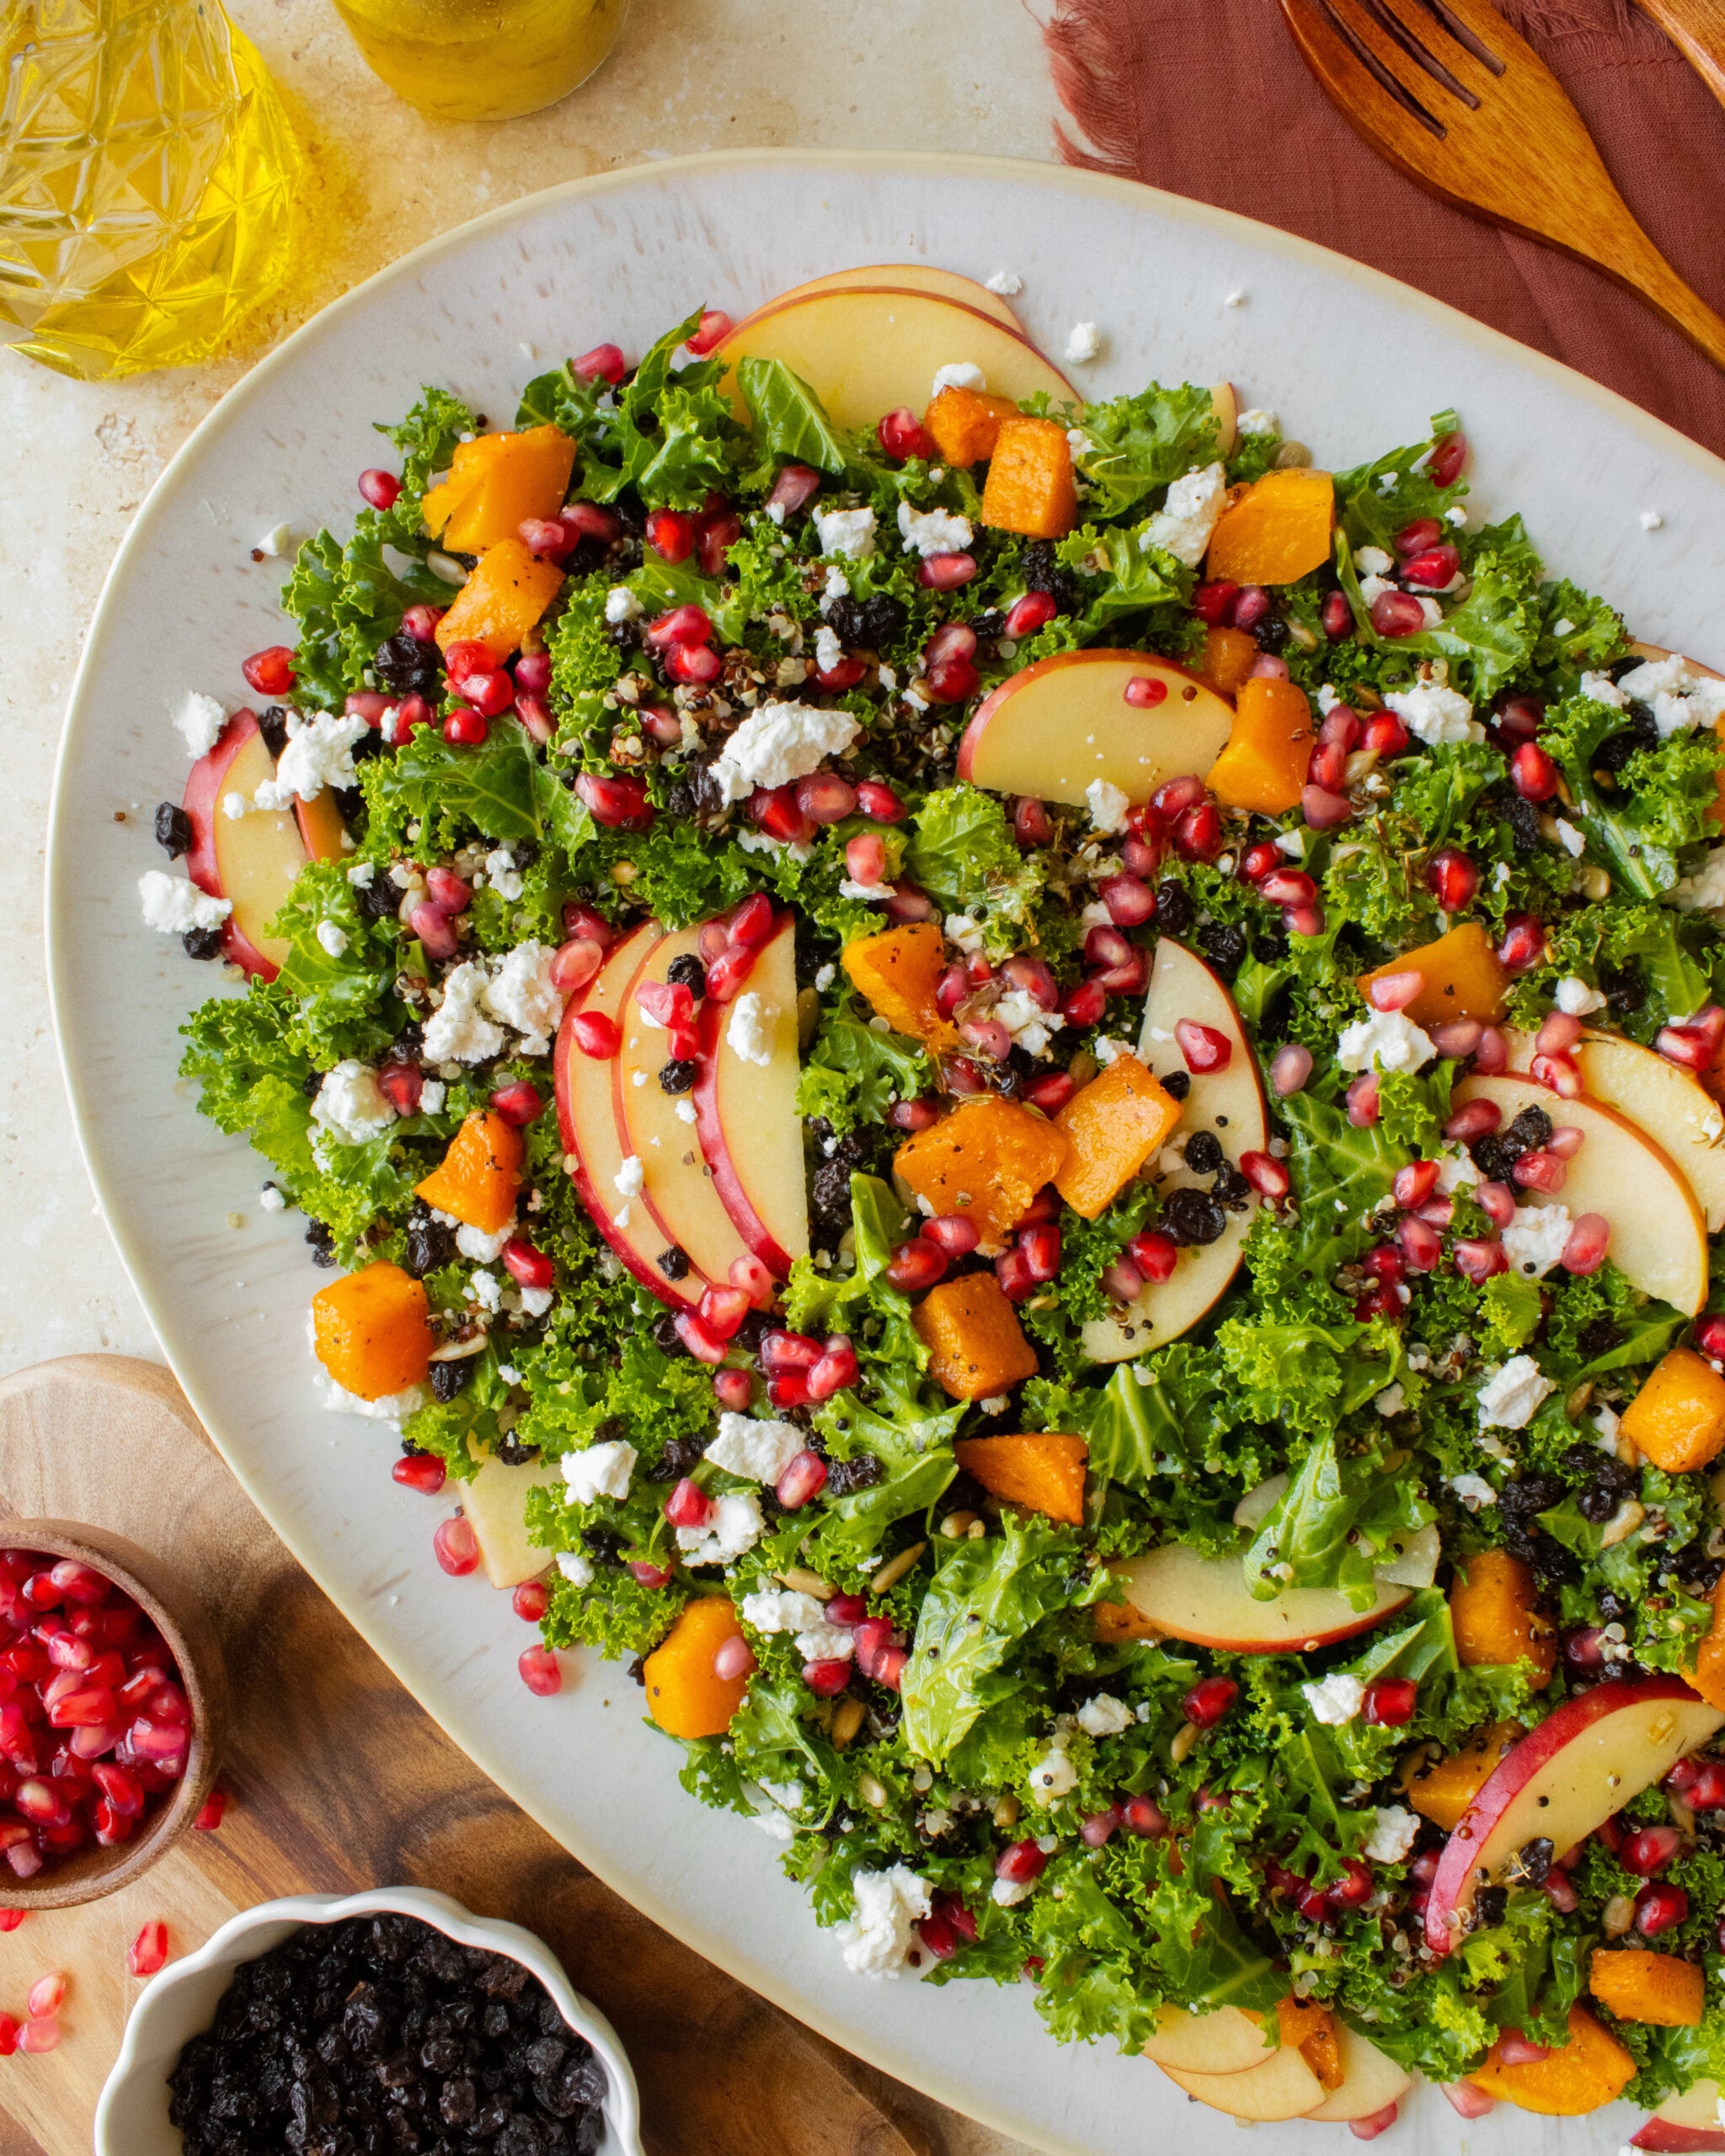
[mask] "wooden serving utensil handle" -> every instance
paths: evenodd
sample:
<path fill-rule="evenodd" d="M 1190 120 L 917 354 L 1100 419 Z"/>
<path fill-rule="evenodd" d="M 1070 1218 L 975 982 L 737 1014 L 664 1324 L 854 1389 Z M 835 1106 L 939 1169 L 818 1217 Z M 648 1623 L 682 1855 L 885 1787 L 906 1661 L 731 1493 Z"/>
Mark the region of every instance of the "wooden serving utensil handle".
<path fill-rule="evenodd" d="M 1725 322 L 1675 272 L 1625 206 L 1621 216 L 1608 224 L 1602 220 L 1593 234 L 1594 250 L 1589 256 L 1600 269 L 1637 291 L 1717 365 L 1725 369 Z"/>
<path fill-rule="evenodd" d="M 1725 105 L 1725 20 L 1715 0 L 1638 0 L 1643 12 L 1652 18 L 1679 47 L 1715 97 Z"/>

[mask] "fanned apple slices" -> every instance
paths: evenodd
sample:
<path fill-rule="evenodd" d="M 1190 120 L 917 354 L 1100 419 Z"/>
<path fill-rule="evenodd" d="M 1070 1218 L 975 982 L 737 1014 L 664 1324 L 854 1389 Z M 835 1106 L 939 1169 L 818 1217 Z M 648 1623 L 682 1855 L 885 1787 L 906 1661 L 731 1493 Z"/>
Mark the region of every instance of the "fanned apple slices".
<path fill-rule="evenodd" d="M 638 1280 L 673 1310 L 695 1307 L 708 1285 L 727 1285 L 740 1262 L 757 1258 L 780 1278 L 809 1246 L 801 1127 L 795 1104 L 798 1069 L 793 921 L 786 915 L 758 953 L 755 967 L 734 1001 L 702 1006 L 692 1086 L 667 1091 L 660 1075 L 671 1060 L 664 1027 L 653 1025 L 638 998 L 642 987 L 665 981 L 676 960 L 699 954 L 701 928 L 670 931 L 649 921 L 614 946 L 588 989 L 569 1004 L 554 1049 L 554 1075 L 561 1133 L 578 1193 L 604 1240 Z M 616 1053 L 597 1057 L 582 1050 L 577 1020 L 584 1016 L 606 1020 L 617 1030 Z M 733 1028 L 740 1007 L 751 996 L 746 1025 Z"/>

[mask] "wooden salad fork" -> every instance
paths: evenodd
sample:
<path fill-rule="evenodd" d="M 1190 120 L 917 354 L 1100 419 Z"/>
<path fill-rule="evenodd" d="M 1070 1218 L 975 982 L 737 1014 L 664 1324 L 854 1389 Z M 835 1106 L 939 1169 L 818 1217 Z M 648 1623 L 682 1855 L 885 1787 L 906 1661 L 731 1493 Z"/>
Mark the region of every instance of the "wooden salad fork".
<path fill-rule="evenodd" d="M 1368 146 L 1438 196 L 1594 264 L 1640 296 L 1717 364 L 1725 367 L 1725 323 L 1680 279 L 1640 227 L 1611 180 L 1590 136 L 1564 89 L 1531 48 L 1485 0 L 1279 0 L 1295 40 L 1321 86 Z"/>

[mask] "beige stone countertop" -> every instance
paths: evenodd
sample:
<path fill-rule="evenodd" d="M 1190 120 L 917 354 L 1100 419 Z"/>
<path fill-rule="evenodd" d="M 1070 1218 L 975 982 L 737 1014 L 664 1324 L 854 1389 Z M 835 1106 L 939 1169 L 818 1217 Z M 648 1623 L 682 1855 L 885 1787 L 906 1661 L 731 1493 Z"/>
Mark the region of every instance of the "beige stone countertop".
<path fill-rule="evenodd" d="M 109 1349 L 160 1359 L 159 1350 L 99 1215 L 71 1124 L 47 1010 L 42 917 L 47 811 L 63 713 L 86 624 L 115 550 L 155 478 L 195 423 L 258 357 L 323 305 L 427 238 L 546 185 L 669 156 L 734 147 L 911 148 L 1049 158 L 1055 106 L 1035 18 L 1012 0 L 634 0 L 616 52 L 586 84 L 552 109 L 500 125 L 427 121 L 372 77 L 327 0 L 229 0 L 229 13 L 257 45 L 311 151 L 321 249 L 237 352 L 216 363 L 95 385 L 67 381 L 0 349 L 0 970 L 5 1010 L 0 1040 L 0 1374 L 56 1355 Z M 949 2113 L 937 2115 L 952 2156 L 1014 2156 L 1017 2146 Z"/>

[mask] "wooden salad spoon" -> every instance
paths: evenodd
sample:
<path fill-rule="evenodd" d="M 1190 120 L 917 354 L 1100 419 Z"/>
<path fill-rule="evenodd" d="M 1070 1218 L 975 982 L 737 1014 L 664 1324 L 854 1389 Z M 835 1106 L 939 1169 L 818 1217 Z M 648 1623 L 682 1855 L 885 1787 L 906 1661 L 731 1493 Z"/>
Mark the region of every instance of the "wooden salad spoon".
<path fill-rule="evenodd" d="M 1638 4 L 1677 46 L 1717 99 L 1725 105 L 1725 14 L 1716 0 L 1638 0 Z"/>
<path fill-rule="evenodd" d="M 1592 264 L 1642 296 L 1717 364 L 1725 367 L 1725 323 L 1680 279 L 1638 225 L 1609 176 L 1597 148 L 1567 93 L 1529 45 L 1483 0 L 1279 0 L 1296 44 L 1322 88 L 1369 147 L 1438 196 Z M 1672 34 L 1680 10 L 1666 0 Z M 1693 37 L 1683 47 L 1696 60 Z"/>

